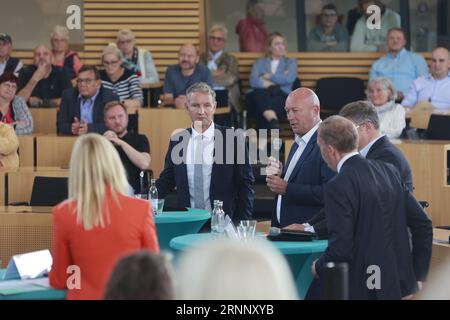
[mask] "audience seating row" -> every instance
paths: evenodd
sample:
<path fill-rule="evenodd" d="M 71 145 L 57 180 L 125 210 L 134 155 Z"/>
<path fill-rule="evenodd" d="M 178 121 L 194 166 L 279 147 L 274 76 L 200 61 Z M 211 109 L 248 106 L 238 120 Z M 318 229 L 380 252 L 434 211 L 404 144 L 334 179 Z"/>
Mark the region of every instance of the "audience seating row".
<path fill-rule="evenodd" d="M 157 178 L 164 167 L 164 160 L 167 150 L 170 138 L 174 130 L 189 127 L 191 122 L 185 110 L 175 109 L 152 109 L 144 108 L 138 110 L 138 124 L 139 132 L 146 135 L 150 142 L 152 161 L 150 166 Z M 50 134 L 38 131 L 32 135 L 19 137 L 20 141 L 19 154 L 21 167 L 26 166 L 53 167 L 68 168 L 70 159 L 71 151 L 76 138 L 73 136 L 56 136 L 56 125 L 55 131 Z M 33 115 L 37 115 L 35 122 L 38 127 L 44 128 L 46 123 L 56 123 L 56 109 L 33 109 Z M 48 115 L 51 110 L 51 117 Z"/>
<path fill-rule="evenodd" d="M 354 77 L 362 79 L 367 82 L 369 73 L 372 63 L 383 55 L 382 53 L 372 52 L 291 52 L 286 55 L 297 59 L 298 67 L 298 76 L 303 86 L 315 89 L 318 80 L 325 77 Z M 238 59 L 240 79 L 243 91 L 246 92 L 249 87 L 249 78 L 252 67 L 256 60 L 263 57 L 264 53 L 236 52 L 229 52 Z M 166 67 L 170 65 L 178 63 L 178 58 L 176 54 L 172 53 L 162 53 L 158 55 L 162 60 L 155 59 L 155 63 L 161 80 L 164 80 Z M 31 63 L 32 51 L 28 52 L 19 52 L 15 56 L 21 57 L 25 64 Z M 92 63 L 101 68 L 100 54 L 99 52 L 97 60 L 81 58 L 84 63 Z M 422 54 L 429 63 L 431 54 L 427 52 Z M 159 60 L 164 65 L 158 65 Z"/>

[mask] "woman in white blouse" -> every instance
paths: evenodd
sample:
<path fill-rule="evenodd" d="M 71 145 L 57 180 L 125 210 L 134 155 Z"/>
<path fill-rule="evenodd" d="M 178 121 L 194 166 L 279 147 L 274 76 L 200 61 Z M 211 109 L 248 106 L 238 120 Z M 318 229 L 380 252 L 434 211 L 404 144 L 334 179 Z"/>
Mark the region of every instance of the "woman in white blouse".
<path fill-rule="evenodd" d="M 402 105 L 395 103 L 396 97 L 396 91 L 391 81 L 386 78 L 378 77 L 369 82 L 367 92 L 366 92 L 368 100 L 376 107 L 380 121 L 380 128 L 381 132 L 391 139 L 399 137 L 406 125 L 405 118 L 405 110 Z"/>

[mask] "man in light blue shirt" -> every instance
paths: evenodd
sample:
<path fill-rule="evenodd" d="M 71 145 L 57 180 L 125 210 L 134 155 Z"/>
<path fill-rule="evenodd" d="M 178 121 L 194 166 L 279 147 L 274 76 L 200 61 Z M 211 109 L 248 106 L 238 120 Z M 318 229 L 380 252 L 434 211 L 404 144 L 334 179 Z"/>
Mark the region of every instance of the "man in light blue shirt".
<path fill-rule="evenodd" d="M 372 66 L 369 77 L 369 80 L 379 77 L 385 77 L 392 81 L 397 92 L 397 96 L 399 100 L 403 99 L 404 95 L 408 92 L 414 80 L 428 73 L 428 66 L 424 58 L 419 54 L 411 52 L 405 49 L 406 42 L 406 38 L 403 30 L 398 28 L 394 28 L 389 31 L 387 39 L 388 54 L 377 60 Z"/>
<path fill-rule="evenodd" d="M 91 97 L 84 98 L 81 94 L 81 92 L 78 97 L 78 98 L 80 102 L 80 113 L 81 121 L 87 124 L 89 124 L 93 122 L 93 108 L 94 102 L 99 93 L 99 89 L 98 89 L 95 94 Z"/>
<path fill-rule="evenodd" d="M 442 47 L 438 47 L 432 51 L 431 68 L 431 74 L 419 78 L 414 81 L 410 90 L 402 102 L 402 105 L 406 107 L 414 107 L 420 102 L 426 101 L 432 104 L 436 109 L 450 109 L 450 53 L 448 49 Z"/>

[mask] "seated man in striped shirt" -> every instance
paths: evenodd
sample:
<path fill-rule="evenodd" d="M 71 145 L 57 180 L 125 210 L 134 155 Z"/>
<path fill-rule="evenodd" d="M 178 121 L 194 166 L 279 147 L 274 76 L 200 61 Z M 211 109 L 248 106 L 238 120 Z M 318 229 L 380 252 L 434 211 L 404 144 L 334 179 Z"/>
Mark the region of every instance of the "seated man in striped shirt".
<path fill-rule="evenodd" d="M 100 71 L 100 77 L 104 87 L 112 91 L 119 96 L 120 100 L 127 108 L 140 108 L 143 104 L 143 93 L 140 84 L 140 80 L 136 74 L 122 66 L 123 58 L 122 52 L 114 45 L 109 45 L 104 50 L 102 56 L 102 62 L 105 70 Z"/>
<path fill-rule="evenodd" d="M 107 102 L 120 100 L 118 96 L 110 90 L 104 87 L 100 79 L 100 74 L 98 70 L 95 66 L 84 65 L 79 71 L 77 81 L 77 88 L 70 88 L 63 92 L 60 110 L 58 113 L 57 127 L 60 134 L 75 135 L 81 135 L 90 132 L 104 133 L 107 130 L 104 121 L 104 115 L 103 111 Z"/>

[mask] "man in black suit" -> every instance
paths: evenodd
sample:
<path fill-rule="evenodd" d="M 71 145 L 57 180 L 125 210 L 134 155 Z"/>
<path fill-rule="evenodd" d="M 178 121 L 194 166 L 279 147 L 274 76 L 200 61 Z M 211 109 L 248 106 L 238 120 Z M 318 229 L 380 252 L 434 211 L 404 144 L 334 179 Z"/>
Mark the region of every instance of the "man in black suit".
<path fill-rule="evenodd" d="M 271 158 L 267 170 L 267 185 L 271 191 L 276 192 L 275 206 L 272 216 L 272 226 L 283 227 L 308 220 L 323 208 L 323 185 L 335 175 L 329 170 L 322 158 L 316 140 L 318 127 L 321 121 L 320 116 L 320 102 L 316 94 L 308 88 L 299 88 L 290 93 L 286 100 L 285 110 L 292 129 L 296 136 L 295 141 L 290 151 L 284 170 L 280 161 Z"/>
<path fill-rule="evenodd" d="M 358 139 L 357 127 L 349 120 L 340 116 L 332 116 L 324 121 L 319 127 L 317 140 L 323 157 L 329 167 L 338 173 L 325 187 L 324 191 L 326 220 L 330 236 L 328 247 L 324 253 L 311 267 L 313 275 L 320 278 L 325 265 L 329 262 L 346 262 L 349 266 L 349 299 L 399 299 L 411 296 L 426 278 L 431 257 L 432 237 L 432 229 L 431 222 L 422 209 L 403 183 L 398 171 L 393 165 L 383 162 L 364 159 L 357 151 Z M 413 247 L 411 252 L 406 224 L 411 224 L 421 231 L 421 238 L 413 240 Z"/>
<path fill-rule="evenodd" d="M 409 191 L 413 192 L 413 183 L 411 170 L 407 160 L 398 148 L 390 142 L 386 136 L 381 134 L 378 114 L 374 106 L 365 101 L 356 101 L 348 104 L 341 109 L 340 115 L 352 121 L 358 128 L 358 149 L 361 155 L 368 159 L 383 161 L 394 165 L 399 172 L 403 182 Z M 297 226 L 297 230 L 302 229 L 302 226 L 311 226 L 311 231 L 315 231 L 321 238 L 326 239 L 328 235 L 326 227 L 325 214 L 321 211 L 303 225 Z"/>
<path fill-rule="evenodd" d="M 73 88 L 68 89 L 63 92 L 60 110 L 58 113 L 57 125 L 59 134 L 80 135 L 90 132 L 103 133 L 107 130 L 104 120 L 104 107 L 108 102 L 120 100 L 118 96 L 110 90 L 103 87 L 100 78 L 99 72 L 95 66 L 84 65 L 79 71 L 77 82 L 77 89 Z"/>
<path fill-rule="evenodd" d="M 252 215 L 254 192 L 254 177 L 249 161 L 248 148 L 244 142 L 244 136 L 236 135 L 234 129 L 217 125 L 213 121 L 214 113 L 216 109 L 215 92 L 205 83 L 200 82 L 193 85 L 187 90 L 187 111 L 193 122 L 192 127 L 175 134 L 171 138 L 165 160 L 165 166 L 156 184 L 160 198 L 165 198 L 176 186 L 178 205 L 184 207 L 192 207 L 204 209 L 211 211 L 213 200 L 223 200 L 223 208 L 225 212 L 234 222 L 249 219 Z"/>

